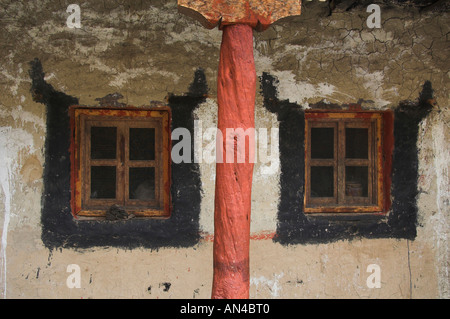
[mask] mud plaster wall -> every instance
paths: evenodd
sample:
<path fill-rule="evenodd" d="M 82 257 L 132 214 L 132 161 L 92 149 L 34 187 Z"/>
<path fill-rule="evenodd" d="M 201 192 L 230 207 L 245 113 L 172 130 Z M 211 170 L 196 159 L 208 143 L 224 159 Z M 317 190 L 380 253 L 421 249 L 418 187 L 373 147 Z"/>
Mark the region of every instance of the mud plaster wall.
<path fill-rule="evenodd" d="M 214 164 L 198 163 L 199 188 L 198 227 L 200 237 L 182 247 L 132 247 L 93 241 L 85 248 L 73 248 L 69 236 L 50 249 L 43 235 L 43 197 L 46 183 L 44 179 L 49 123 L 48 101 L 32 101 L 33 80 L 30 62 L 36 59 L 43 65 L 41 84 L 57 96 L 86 105 L 98 105 L 98 98 L 117 91 L 123 95 L 122 103 L 138 106 L 172 97 L 172 104 L 175 108 L 179 97 L 186 105 L 197 71 L 202 68 L 209 94 L 193 103 L 192 119 L 202 120 L 203 128 L 214 127 L 216 119 L 216 74 L 221 36 L 219 30 L 205 30 L 197 23 L 177 13 L 175 1 L 80 1 L 82 29 L 69 29 L 66 25 L 68 1 L 2 2 L 0 48 L 2 59 L 0 71 L 1 98 L 0 103 L 0 203 L 2 232 L 1 249 L 1 292 L 3 297 L 124 298 L 209 298 L 211 288 L 214 181 Z M 304 4 L 302 16 L 279 22 L 263 33 L 255 33 L 254 51 L 257 74 L 262 80 L 265 74 L 273 77 L 277 100 L 291 105 L 301 111 L 319 104 L 341 106 L 358 102 L 366 109 L 399 109 L 400 105 L 417 107 L 426 81 L 432 86 L 433 105 L 417 125 L 416 227 L 414 236 L 371 238 L 358 235 L 323 242 L 283 243 L 271 239 L 279 226 L 279 215 L 282 192 L 282 164 L 270 166 L 256 163 L 252 196 L 251 297 L 266 298 L 302 298 L 375 297 L 392 298 L 449 298 L 448 250 L 449 216 L 449 116 L 448 9 L 422 10 L 418 6 L 381 4 L 382 28 L 370 30 L 365 23 L 367 16 L 365 4 L 349 8 L 339 1 L 331 15 L 325 3 Z M 280 128 L 280 119 L 266 107 L 267 92 L 262 89 L 257 93 L 256 128 Z M 381 289 L 369 289 L 366 284 L 368 265 L 374 263 L 381 267 Z M 66 284 L 68 264 L 78 264 L 81 268 L 81 288 L 69 289 Z M 187 206 L 186 211 L 192 211 L 192 201 Z M 63 163 L 67 158 L 55 158 Z"/>

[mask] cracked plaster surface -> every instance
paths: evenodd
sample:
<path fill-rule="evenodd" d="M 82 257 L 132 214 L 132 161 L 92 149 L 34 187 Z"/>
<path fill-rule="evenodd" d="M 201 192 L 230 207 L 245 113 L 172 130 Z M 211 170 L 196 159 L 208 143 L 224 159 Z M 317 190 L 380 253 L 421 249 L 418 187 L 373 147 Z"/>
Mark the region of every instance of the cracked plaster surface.
<path fill-rule="evenodd" d="M 420 84 L 426 79 L 431 79 L 439 104 L 448 105 L 448 41 L 449 31 L 448 14 L 437 16 L 421 14 L 416 10 L 409 8 L 391 8 L 387 10 L 381 9 L 381 29 L 369 29 L 366 24 L 368 13 L 337 10 L 330 16 L 317 20 L 318 8 L 314 7 L 309 11 L 304 8 L 302 16 L 272 27 L 270 31 L 256 36 L 257 56 L 269 57 L 270 61 L 264 61 L 264 66 L 278 76 L 281 86 L 291 86 L 281 90 L 282 96 L 305 106 L 323 99 L 337 104 L 361 100 L 368 101 L 362 105 L 371 108 L 391 108 L 397 106 L 399 101 L 416 99 L 420 91 Z M 284 80 L 290 84 L 283 84 Z"/>
<path fill-rule="evenodd" d="M 39 57 L 45 66 L 51 64 L 51 83 L 69 93 L 74 85 L 82 92 L 82 101 L 92 102 L 91 86 L 103 88 L 105 95 L 114 90 L 121 90 L 129 101 L 135 104 L 142 104 L 141 99 L 135 98 L 145 92 L 162 100 L 168 92 L 183 93 L 191 78 L 185 76 L 200 66 L 204 69 L 210 84 L 211 94 L 215 95 L 215 80 L 221 34 L 217 29 L 207 31 L 195 21 L 178 13 L 175 1 L 145 1 L 120 4 L 114 1 L 93 2 L 89 1 L 80 2 L 82 29 L 69 29 L 65 24 L 67 14 L 63 3 L 48 0 L 37 3 L 3 1 L 1 5 L 5 9 L 0 20 L 4 31 L 1 36 L 2 52 L 6 59 L 1 72 L 3 81 L 15 83 L 10 88 L 15 91 L 19 81 L 17 64 Z M 258 73 L 269 72 L 280 76 L 281 95 L 305 106 L 324 98 L 334 103 L 355 102 L 360 99 L 374 101 L 366 106 L 378 108 L 395 106 L 400 100 L 415 99 L 425 79 L 432 81 L 439 102 L 445 103 L 448 96 L 448 42 L 449 31 L 448 14 L 420 13 L 416 8 L 396 7 L 381 10 L 381 29 L 369 29 L 366 24 L 367 14 L 363 9 L 347 11 L 337 7 L 330 16 L 325 16 L 323 5 L 306 3 L 301 16 L 283 20 L 261 33 L 255 32 L 255 58 Z"/>

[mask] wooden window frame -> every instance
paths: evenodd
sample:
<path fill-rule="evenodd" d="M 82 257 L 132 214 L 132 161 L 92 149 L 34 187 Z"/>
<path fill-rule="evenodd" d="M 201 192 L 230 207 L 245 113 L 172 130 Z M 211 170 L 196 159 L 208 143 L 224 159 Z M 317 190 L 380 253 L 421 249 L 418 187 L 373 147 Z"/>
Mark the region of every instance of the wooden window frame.
<path fill-rule="evenodd" d="M 382 212 L 386 209 L 385 190 L 383 152 L 383 112 L 365 111 L 344 111 L 340 112 L 326 111 L 306 111 L 305 116 L 305 184 L 304 213 L 357 213 Z M 334 154 L 333 159 L 311 159 L 311 131 L 312 127 L 334 127 Z M 345 158 L 345 127 L 354 128 L 368 128 L 368 159 L 355 159 Z M 368 166 L 368 197 L 351 197 L 345 195 L 345 169 L 349 166 Z M 333 182 L 334 192 L 333 197 L 311 197 L 311 166 L 333 166 Z"/>
<path fill-rule="evenodd" d="M 69 110 L 70 114 L 72 134 L 71 139 L 71 206 L 73 216 L 77 218 L 104 218 L 109 207 L 116 204 L 135 217 L 162 218 L 170 218 L 170 158 L 171 140 L 170 135 L 171 115 L 170 108 L 165 106 L 139 108 L 135 107 L 116 108 L 112 107 L 93 107 L 71 106 Z M 117 127 L 117 150 L 116 159 L 90 159 L 90 126 L 103 127 Z M 116 166 L 116 199 L 92 199 L 90 195 L 90 166 Z M 129 169 L 134 167 L 155 167 L 155 200 L 145 200 L 129 199 Z M 129 160 L 129 128 L 155 128 L 155 160 Z"/>

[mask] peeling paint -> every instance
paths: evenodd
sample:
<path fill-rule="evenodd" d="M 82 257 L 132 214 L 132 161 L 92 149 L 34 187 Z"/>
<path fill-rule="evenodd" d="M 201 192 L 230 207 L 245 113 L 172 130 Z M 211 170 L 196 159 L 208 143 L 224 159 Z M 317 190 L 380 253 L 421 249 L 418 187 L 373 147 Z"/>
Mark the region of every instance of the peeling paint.
<path fill-rule="evenodd" d="M 260 286 L 268 289 L 272 298 L 280 297 L 279 296 L 282 289 L 280 282 L 280 279 L 284 277 L 284 272 L 279 272 L 281 273 L 275 273 L 272 275 L 272 279 L 269 279 L 263 276 L 255 277 L 251 277 L 250 280 L 250 285 L 255 285 L 257 291 L 262 288 L 260 288 Z"/>
<path fill-rule="evenodd" d="M 39 116 L 28 111 L 24 110 L 22 105 L 18 105 L 10 111 L 0 109 L 0 116 L 3 117 L 11 116 L 14 120 L 14 121 L 18 122 L 20 121 L 22 127 L 26 123 L 30 123 L 33 125 L 36 132 L 44 129 L 45 131 L 45 122 L 43 118 Z"/>
<path fill-rule="evenodd" d="M 0 280 L 3 298 L 6 298 L 7 288 L 7 256 L 8 230 L 13 212 L 11 208 L 12 204 L 13 196 L 15 192 L 15 187 L 14 183 L 16 178 L 20 161 L 18 152 L 24 148 L 33 149 L 33 139 L 31 135 L 20 129 L 13 129 L 10 127 L 0 127 L 0 184 L 3 196 L 4 206 L 3 224 L 1 242 L 1 251 Z"/>
<path fill-rule="evenodd" d="M 306 81 L 296 81 L 296 75 L 289 71 L 281 71 L 273 73 L 276 77 L 280 79 L 278 87 L 280 99 L 285 100 L 302 105 L 308 106 L 307 101 L 315 97 L 327 98 L 331 98 L 336 89 L 335 86 L 327 83 L 312 84 Z"/>
<path fill-rule="evenodd" d="M 432 221 L 434 228 L 438 253 L 439 266 L 437 267 L 443 279 L 440 288 L 442 298 L 450 298 L 449 263 L 449 241 L 450 227 L 448 222 L 448 218 L 450 213 L 450 165 L 449 161 L 450 155 L 450 148 L 442 146 L 448 145 L 448 139 L 450 136 L 450 130 L 449 117 L 447 108 L 447 117 L 442 113 L 438 114 L 435 124 L 432 129 L 434 157 L 434 165 L 436 177 L 436 182 L 437 194 L 436 199 L 437 213 L 432 217 Z"/>
<path fill-rule="evenodd" d="M 436 262 L 435 266 L 440 278 L 439 281 L 439 289 L 441 298 L 449 298 L 450 294 L 450 285 L 449 274 L 450 270 L 449 261 L 449 244 L 448 240 L 450 232 L 449 218 L 450 196 L 450 190 L 449 165 L 450 149 L 446 146 L 450 137 L 450 112 L 448 107 L 443 108 L 437 105 L 435 109 L 421 124 L 420 129 L 420 137 L 418 143 L 420 150 L 420 180 L 419 188 L 420 192 L 419 201 L 419 205 L 425 210 L 430 212 L 428 219 L 424 213 L 421 217 L 420 222 L 423 227 L 422 232 L 428 234 L 426 237 L 428 241 L 432 242 L 435 247 Z"/>

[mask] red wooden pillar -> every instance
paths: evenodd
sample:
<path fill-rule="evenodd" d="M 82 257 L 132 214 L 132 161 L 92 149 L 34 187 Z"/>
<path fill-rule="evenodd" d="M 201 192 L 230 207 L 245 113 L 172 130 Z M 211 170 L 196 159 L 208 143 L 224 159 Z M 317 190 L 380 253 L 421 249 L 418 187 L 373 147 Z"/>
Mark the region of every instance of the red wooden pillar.
<path fill-rule="evenodd" d="M 236 159 L 230 163 L 226 163 L 226 142 L 230 143 L 235 154 L 238 152 L 235 145 L 237 141 L 233 138 L 227 140 L 226 129 L 254 129 L 254 109 L 256 89 L 256 77 L 253 54 L 253 29 L 260 31 L 267 29 L 274 21 L 290 16 L 299 15 L 301 11 L 301 0 L 178 0 L 179 11 L 196 19 L 209 29 L 219 26 L 223 31 L 218 77 L 218 127 L 224 138 L 221 146 L 218 146 L 217 152 L 222 151 L 224 163 L 216 163 L 216 177 L 214 225 L 215 229 L 213 255 L 214 268 L 212 298 L 249 298 L 249 251 L 251 196 L 253 165 L 249 160 L 250 149 L 247 145 L 245 149 L 246 158 L 245 163 L 238 163 Z"/>
<path fill-rule="evenodd" d="M 220 53 L 217 94 L 218 98 L 218 128 L 223 135 L 222 149 L 223 163 L 216 163 L 216 170 L 213 263 L 214 267 L 212 298 L 249 298 L 249 248 L 250 232 L 251 196 L 253 165 L 249 159 L 250 150 L 253 146 L 246 142 L 244 163 L 238 163 L 236 159 L 237 149 L 236 139 L 226 135 L 227 129 L 241 129 L 245 131 L 249 128 L 254 129 L 254 121 L 256 82 L 256 76 L 253 53 L 253 30 L 251 26 L 242 24 L 223 26 L 223 35 Z M 226 143 L 232 143 L 235 155 L 233 162 L 227 163 Z"/>

